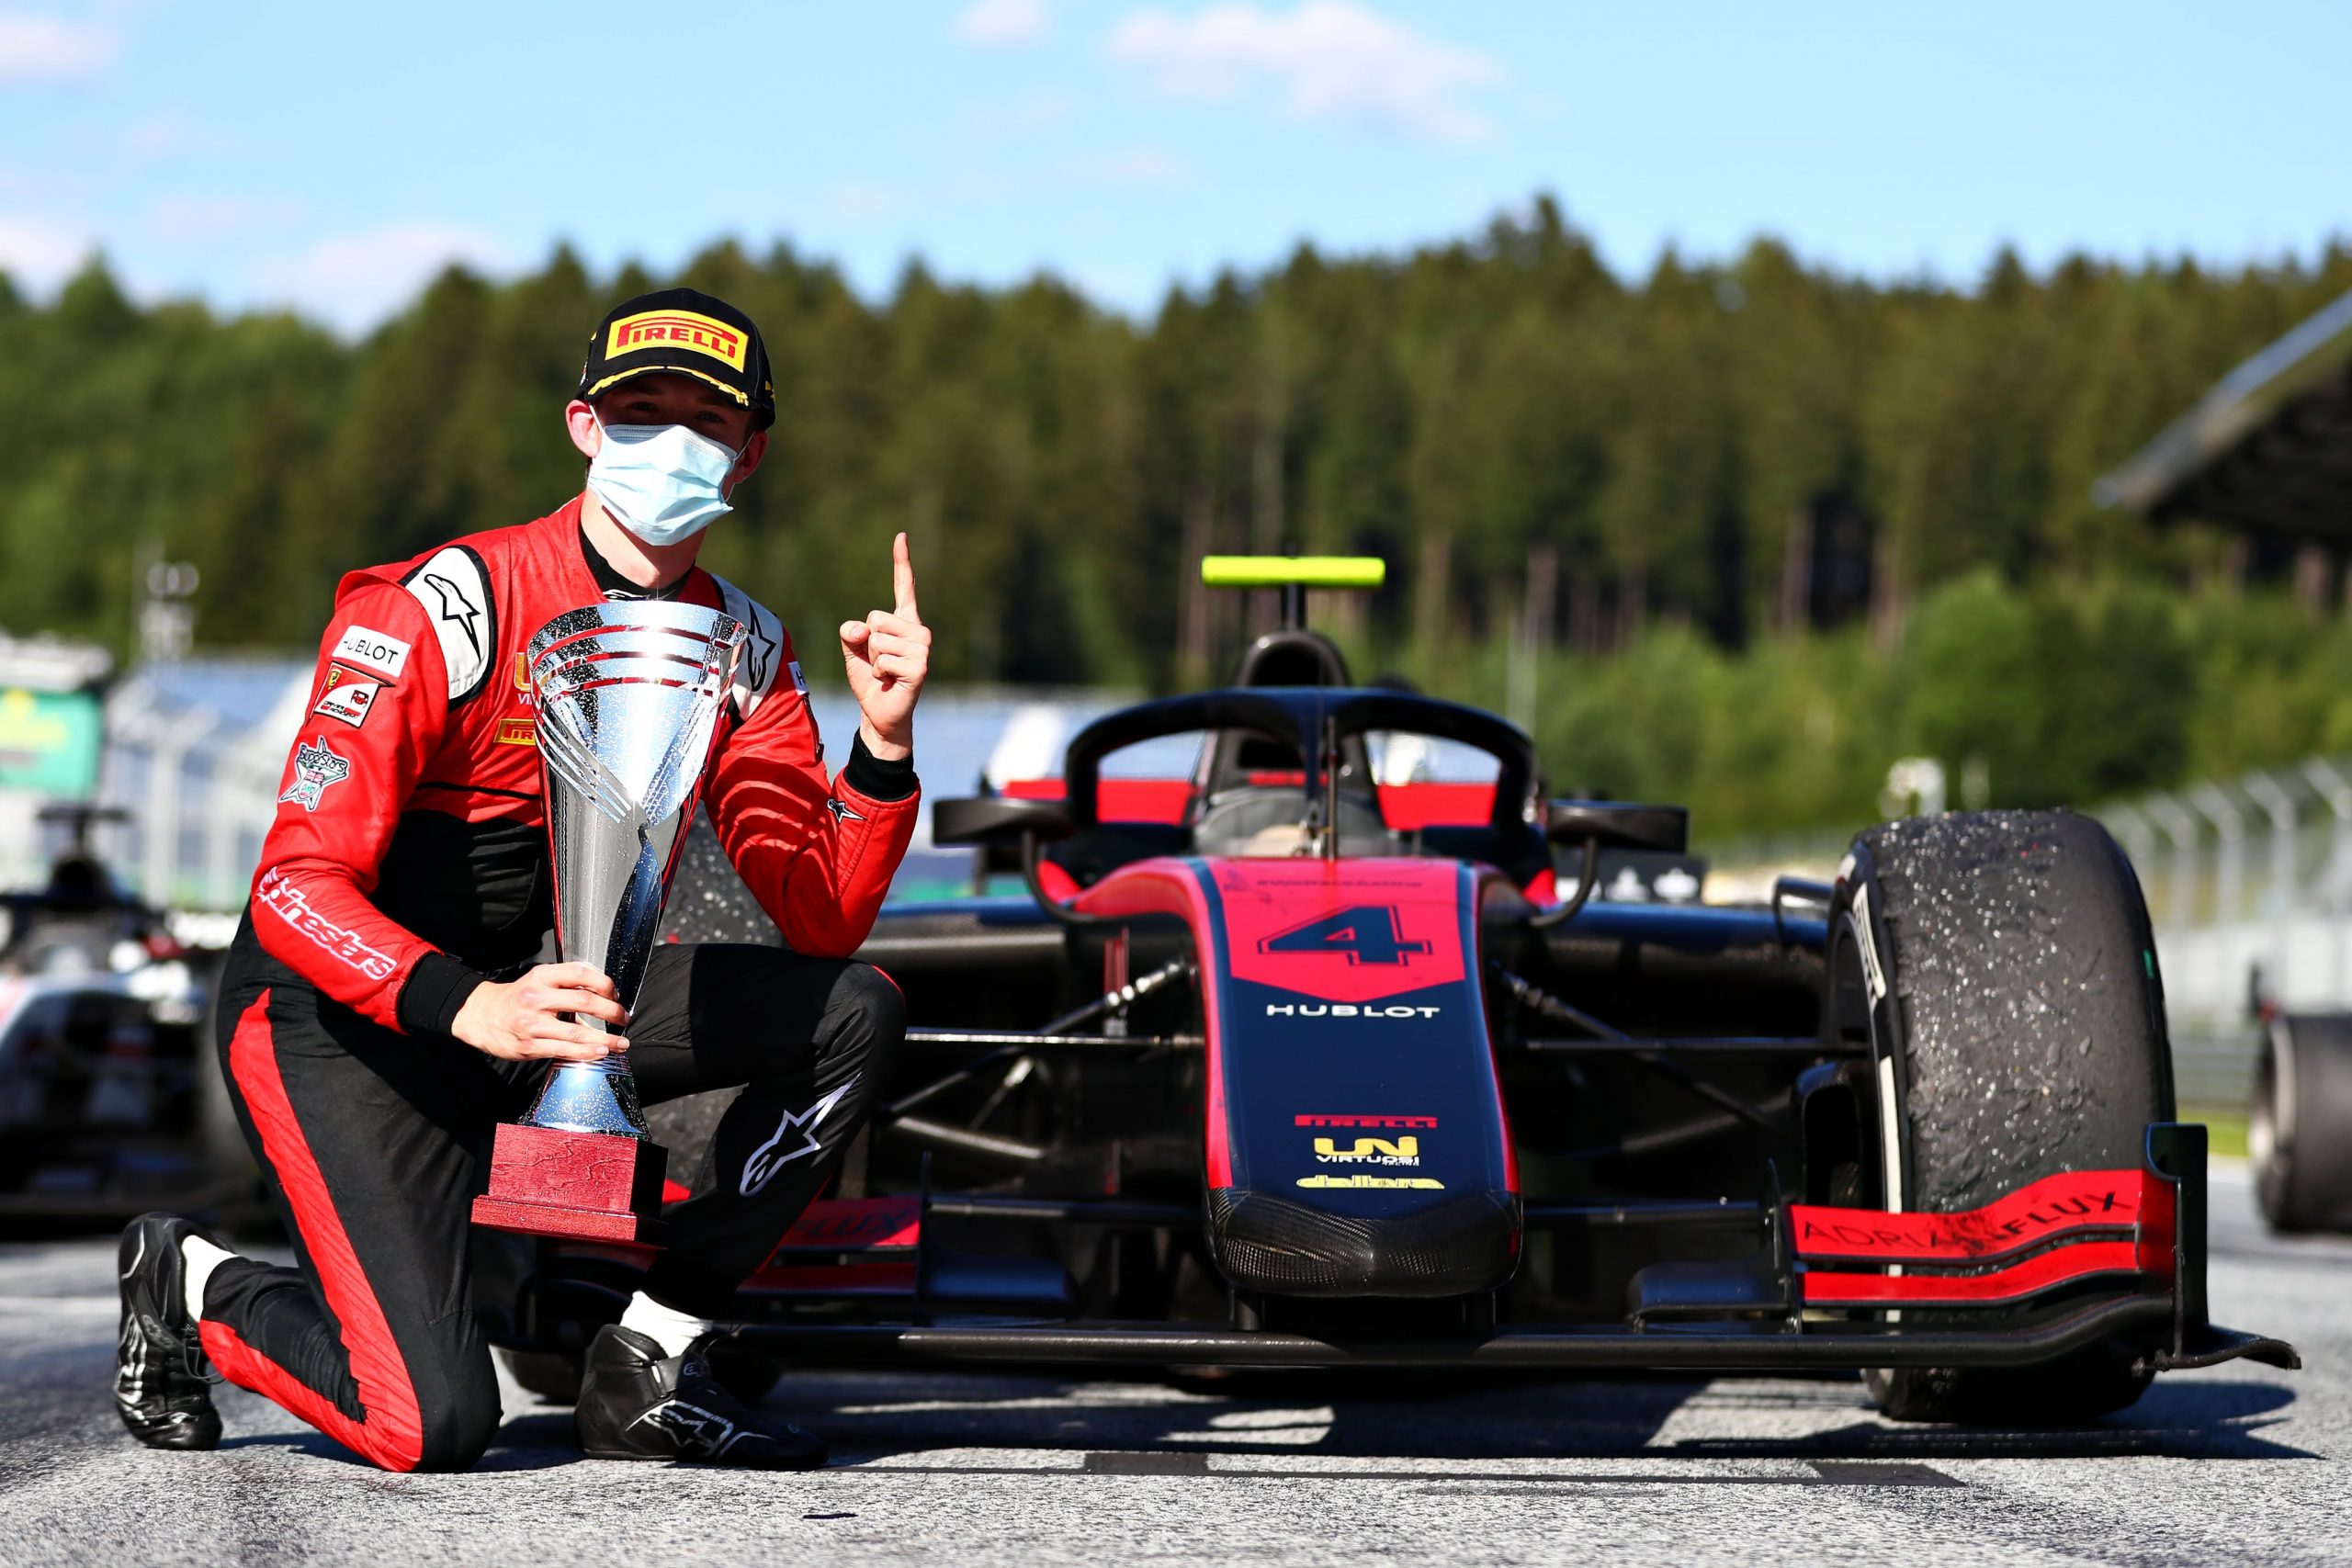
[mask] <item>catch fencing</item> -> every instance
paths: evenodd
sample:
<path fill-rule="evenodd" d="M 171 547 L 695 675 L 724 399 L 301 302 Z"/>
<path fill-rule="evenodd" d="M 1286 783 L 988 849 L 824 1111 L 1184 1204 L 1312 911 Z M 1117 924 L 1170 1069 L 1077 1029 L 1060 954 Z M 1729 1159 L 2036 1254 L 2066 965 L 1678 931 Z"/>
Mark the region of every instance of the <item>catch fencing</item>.
<path fill-rule="evenodd" d="M 2263 770 L 2088 807 L 2121 843 L 2140 877 L 2154 926 L 2182 1100 L 2202 1106 L 2243 1105 L 2250 1095 L 2258 1034 L 2256 1009 L 2263 1000 L 2291 1010 L 2352 1010 L 2352 759 L 2314 757 L 2290 767 Z M 1708 896 L 1718 897 L 1768 886 L 1775 872 L 1826 876 L 1833 873 L 1851 839 L 1848 832 L 1815 832 L 1747 839 L 1718 848 Z"/>

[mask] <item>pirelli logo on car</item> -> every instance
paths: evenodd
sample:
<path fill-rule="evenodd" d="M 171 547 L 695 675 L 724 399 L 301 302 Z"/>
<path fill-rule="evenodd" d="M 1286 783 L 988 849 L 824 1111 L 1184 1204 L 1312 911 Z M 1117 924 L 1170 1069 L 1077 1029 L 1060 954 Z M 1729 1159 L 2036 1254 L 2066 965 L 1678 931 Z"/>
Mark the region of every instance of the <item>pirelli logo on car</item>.
<path fill-rule="evenodd" d="M 1435 1116 L 1401 1114 L 1320 1113 L 1299 1113 L 1294 1117 L 1294 1125 L 1300 1127 L 1365 1128 L 1372 1129 L 1436 1129 L 1440 1123 Z"/>
<path fill-rule="evenodd" d="M 1312 1190 L 1444 1190 L 1444 1184 L 1436 1179 L 1421 1177 L 1383 1177 L 1359 1174 L 1340 1176 L 1318 1174 L 1298 1179 L 1295 1184 L 1297 1188 Z"/>
<path fill-rule="evenodd" d="M 684 348 L 715 358 L 740 371 L 746 367 L 747 344 L 743 333 L 712 318 L 695 312 L 666 310 L 637 313 L 616 321 L 609 330 L 605 358 L 653 348 Z"/>

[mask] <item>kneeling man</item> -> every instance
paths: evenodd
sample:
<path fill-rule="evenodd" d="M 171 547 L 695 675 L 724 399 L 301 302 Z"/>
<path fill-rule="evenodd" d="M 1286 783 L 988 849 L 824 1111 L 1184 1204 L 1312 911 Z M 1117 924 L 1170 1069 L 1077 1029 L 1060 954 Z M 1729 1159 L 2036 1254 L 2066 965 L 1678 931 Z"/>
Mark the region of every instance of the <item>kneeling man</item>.
<path fill-rule="evenodd" d="M 823 1462 L 822 1446 L 795 1427 L 755 1417 L 713 1379 L 700 1342 L 830 1174 L 866 1114 L 904 1027 L 903 1002 L 886 976 L 848 957 L 865 938 L 916 822 L 911 719 L 929 655 L 903 535 L 894 544 L 895 606 L 839 629 L 859 725 L 838 778 L 829 781 L 791 641 L 773 613 L 695 563 L 705 530 L 763 461 L 775 409 L 766 354 L 751 319 L 722 300 L 677 288 L 627 300 L 597 327 L 565 423 L 588 464 L 585 491 L 552 513 L 345 577 L 219 1001 L 218 1032 L 232 1098 L 297 1251 L 291 1269 L 237 1258 L 176 1216 L 145 1215 L 123 1237 L 117 1406 L 133 1435 L 157 1448 L 210 1449 L 220 1438 L 206 1363 L 388 1470 L 463 1470 L 484 1451 L 501 1419 L 499 1390 L 467 1278 L 469 1213 L 491 1130 L 526 1109 L 553 1065 L 624 1050 L 646 1101 L 743 1085 L 715 1134 L 716 1187 L 668 1213 L 672 1237 L 623 1315 L 590 1348 L 577 1425 L 591 1455 L 800 1468 Z M 705 800 L 721 845 L 790 945 L 657 947 L 632 1018 L 606 976 L 584 964 L 537 963 L 553 919 L 540 769 L 520 679 L 525 644 L 548 619 L 596 599 L 677 599 L 729 613 L 752 632 L 743 667 L 727 703 Z M 787 1122 L 814 1135 L 805 1157 L 763 1158 Z M 627 1034 L 599 1033 L 566 1015 L 607 1021 Z"/>

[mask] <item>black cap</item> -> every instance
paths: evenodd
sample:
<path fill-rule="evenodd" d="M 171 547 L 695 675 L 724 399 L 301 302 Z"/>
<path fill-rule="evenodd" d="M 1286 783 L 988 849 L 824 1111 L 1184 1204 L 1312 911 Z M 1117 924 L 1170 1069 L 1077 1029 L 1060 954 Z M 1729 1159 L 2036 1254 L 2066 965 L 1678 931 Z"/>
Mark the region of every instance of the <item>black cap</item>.
<path fill-rule="evenodd" d="M 592 400 L 619 383 L 640 375 L 659 372 L 686 375 L 715 385 L 754 413 L 754 428 L 765 429 L 775 422 L 775 399 L 770 366 L 760 333 L 748 315 L 729 303 L 692 288 L 677 288 L 639 295 L 615 307 L 597 326 L 590 341 L 576 396 Z"/>

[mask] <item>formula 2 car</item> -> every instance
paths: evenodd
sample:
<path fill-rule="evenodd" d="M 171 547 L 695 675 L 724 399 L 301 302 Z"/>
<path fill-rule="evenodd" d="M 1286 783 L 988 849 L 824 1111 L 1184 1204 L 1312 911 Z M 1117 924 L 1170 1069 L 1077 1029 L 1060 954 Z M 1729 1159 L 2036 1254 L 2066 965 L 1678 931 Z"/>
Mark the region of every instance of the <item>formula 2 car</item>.
<path fill-rule="evenodd" d="M 2260 1017 L 2262 1036 L 2248 1126 L 2248 1149 L 2258 1204 L 2270 1225 L 2285 1234 L 2317 1231 L 2352 1232 L 2352 1012 L 2289 1013 L 2265 1007 Z"/>
<path fill-rule="evenodd" d="M 2077 1419 L 2132 1403 L 2156 1371 L 2245 1357 L 2292 1367 L 2290 1346 L 2211 1325 L 2205 1312 L 2204 1129 L 2176 1123 L 2160 982 L 2143 900 L 2129 863 L 2097 822 L 2064 812 L 1983 812 L 1890 823 L 1862 833 L 1833 886 L 1783 882 L 1753 908 L 1594 900 L 1604 852 L 1682 851 L 1686 817 L 1675 807 L 1547 798 L 1543 767 L 1521 731 L 1476 708 L 1352 682 L 1337 647 L 1304 626 L 1306 590 L 1376 583 L 1379 562 L 1211 559 L 1210 581 L 1281 590 L 1283 623 L 1247 649 L 1233 684 L 1114 712 L 1070 740 L 1060 776 L 932 807 L 933 837 L 1021 874 L 1022 892 L 887 908 L 865 951 L 904 987 L 914 1026 L 877 1115 L 840 1177 L 741 1294 L 731 1355 L 748 1382 L 815 1360 L 1250 1367 L 1858 1370 L 1896 1417 L 2026 1422 Z M 632 1260 L 624 1249 L 514 1243 L 485 1275 L 493 1330 L 535 1387 L 563 1397 L 588 1333 L 618 1312 Z M 733 1176 L 708 1168 L 709 1105 L 654 1113 L 687 1190 Z"/>
<path fill-rule="evenodd" d="M 116 1224 L 165 1201 L 214 1209 L 250 1194 L 255 1175 L 202 1038 L 208 1009 L 201 958 L 173 939 L 160 915 L 123 891 L 89 847 L 89 829 L 122 814 L 78 804 L 43 808 L 42 821 L 66 824 L 72 838 L 41 887 L 0 892 L 0 1228 L 17 1232 Z"/>

